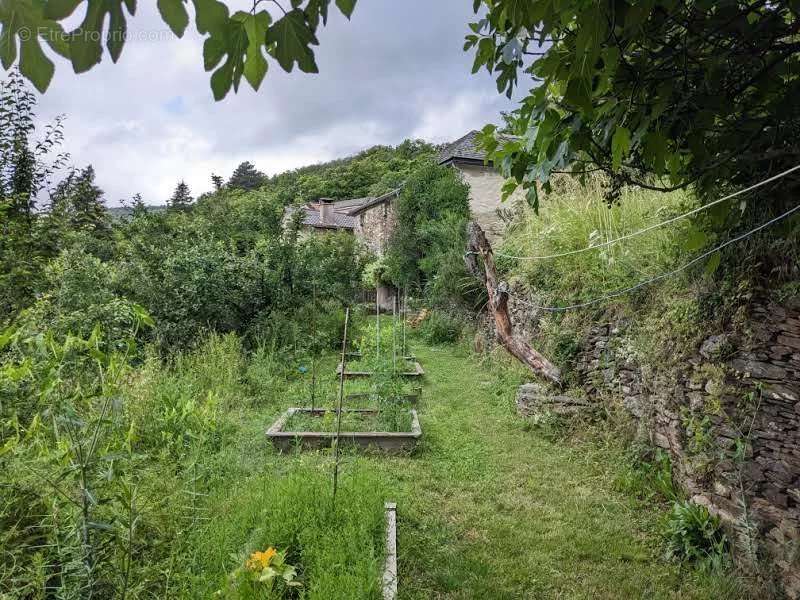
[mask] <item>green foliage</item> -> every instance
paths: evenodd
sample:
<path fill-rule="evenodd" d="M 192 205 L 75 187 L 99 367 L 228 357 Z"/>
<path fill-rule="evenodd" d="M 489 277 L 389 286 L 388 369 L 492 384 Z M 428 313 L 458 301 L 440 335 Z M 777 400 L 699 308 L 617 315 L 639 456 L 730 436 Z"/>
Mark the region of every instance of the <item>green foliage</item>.
<path fill-rule="evenodd" d="M 37 102 L 35 94 L 26 87 L 23 79 L 17 70 L 11 70 L 0 85 L 0 199 L 10 200 L 16 214 L 30 217 L 36 210 L 36 195 L 44 189 L 50 176 L 67 161 L 68 155 L 61 153 L 53 155 L 63 141 L 63 115 L 44 128 L 44 135 L 34 143 L 31 138 L 36 131 L 35 124 L 36 118 L 35 109 Z"/>
<path fill-rule="evenodd" d="M 296 270 L 294 274 L 297 281 L 297 292 L 306 298 L 311 297 L 315 285 L 324 296 L 338 299 L 343 304 L 350 304 L 361 287 L 362 273 L 367 260 L 367 254 L 352 234 L 345 232 L 336 232 L 330 234 L 309 236 L 299 242 L 293 266 Z"/>
<path fill-rule="evenodd" d="M 429 343 L 434 344 L 451 344 L 457 342 L 462 335 L 464 328 L 464 324 L 462 320 L 457 317 L 441 311 L 434 310 L 423 320 L 419 328 L 419 333 L 422 338 Z"/>
<path fill-rule="evenodd" d="M 626 461 L 626 467 L 620 474 L 617 481 L 618 487 L 624 492 L 649 502 L 655 500 L 665 500 L 676 503 L 681 497 L 672 477 L 672 467 L 669 454 L 658 448 L 652 455 L 648 450 L 647 455 L 643 456 L 635 451 L 629 453 Z"/>
<path fill-rule="evenodd" d="M 105 207 L 103 197 L 103 192 L 95 183 L 95 172 L 93 167 L 89 166 L 80 171 L 72 170 L 56 187 L 51 195 L 51 203 L 50 210 L 52 221 L 59 222 L 63 230 L 74 232 L 85 232 L 92 236 L 99 238 L 109 238 L 111 231 L 110 219 Z"/>
<path fill-rule="evenodd" d="M 132 475 L 143 461 L 133 453 L 123 407 L 118 401 L 121 382 L 128 372 L 134 346 L 131 338 L 124 352 L 105 351 L 115 345 L 96 328 L 88 338 L 46 335 L 21 328 L 11 334 L 11 344 L 0 364 L 0 431 L 3 498 L 0 516 L 6 553 L 0 584 L 2 593 L 36 594 L 44 581 L 61 589 L 65 598 L 78 598 L 84 593 L 110 596 L 130 590 L 129 567 L 140 541 L 132 534 L 142 516 L 137 503 L 137 486 Z M 138 325 L 149 318 L 139 312 Z"/>
<path fill-rule="evenodd" d="M 397 285 L 415 286 L 425 291 L 427 297 L 434 303 L 445 304 L 460 300 L 464 295 L 464 283 L 472 284 L 473 278 L 466 273 L 462 255 L 466 240 L 466 224 L 469 218 L 468 198 L 470 189 L 460 178 L 456 170 L 436 165 L 432 160 L 421 165 L 410 174 L 402 188 L 401 193 L 396 205 L 397 225 L 392 235 L 385 260 L 388 277 Z"/>
<path fill-rule="evenodd" d="M 422 140 L 406 140 L 396 147 L 376 146 L 351 157 L 340 159 L 317 165 L 308 166 L 276 175 L 268 179 L 266 187 L 280 198 L 284 204 L 300 203 L 316 200 L 320 198 L 347 199 L 381 195 L 399 187 L 408 178 L 409 174 L 435 155 L 435 148 Z"/>
<path fill-rule="evenodd" d="M 31 307 L 20 314 L 17 324 L 29 331 L 50 332 L 58 336 L 75 335 L 87 338 L 98 325 L 104 333 L 104 339 L 113 350 L 124 351 L 128 341 L 136 332 L 141 309 L 133 302 L 117 293 L 115 283 L 116 273 L 114 267 L 75 247 L 64 252 L 48 264 L 45 270 L 45 291 Z"/>
<path fill-rule="evenodd" d="M 722 528 L 718 517 L 710 515 L 706 507 L 688 502 L 677 502 L 673 504 L 672 510 L 665 524 L 665 535 L 668 547 L 667 551 L 669 557 L 694 563 L 704 570 L 712 571 L 721 569 L 729 559 L 729 541 Z"/>
<path fill-rule="evenodd" d="M 230 243 L 216 238 L 206 232 L 191 237 L 194 229 L 191 225 L 185 228 L 180 226 L 172 231 L 168 228 L 163 237 L 153 232 L 127 241 L 121 246 L 120 261 L 116 266 L 119 293 L 144 306 L 151 307 L 159 326 L 158 334 L 166 345 L 177 344 L 189 344 L 208 328 L 223 332 L 244 329 L 255 314 L 270 302 L 266 289 L 264 256 L 257 250 L 240 253 L 231 248 Z M 167 216 L 161 223 L 168 224 L 171 220 Z M 131 226 L 138 227 L 139 223 L 134 222 Z"/>
<path fill-rule="evenodd" d="M 543 315 L 539 325 L 542 335 L 542 351 L 568 370 L 572 365 L 577 341 L 582 339 L 589 328 L 601 320 L 632 318 L 630 355 L 649 364 L 673 364 L 694 350 L 704 329 L 696 326 L 707 312 L 703 291 L 710 277 L 701 265 L 684 273 L 586 309 Z M 628 187 L 621 190 L 621 204 L 609 207 L 603 201 L 604 177 L 590 176 L 582 185 L 575 177 L 559 176 L 552 181 L 553 191 L 547 196 L 548 208 L 537 215 L 529 208 L 511 225 L 499 252 L 516 256 L 537 256 L 567 253 L 602 243 L 642 229 L 686 211 L 694 204 L 684 191 L 665 194 Z M 683 242 L 697 226 L 688 219 L 609 246 L 552 259 L 523 261 L 498 257 L 498 266 L 511 279 L 517 279 L 536 292 L 536 304 L 555 306 L 579 304 L 631 286 L 680 266 L 694 255 Z"/>
<path fill-rule="evenodd" d="M 253 89 L 258 89 L 268 69 L 268 58 L 273 58 L 286 72 L 291 72 L 295 62 L 303 72 L 317 72 L 313 46 L 319 45 L 316 34 L 319 27 L 326 24 L 331 0 L 292 0 L 291 9 L 271 13 L 267 10 L 236 11 L 232 15 L 227 4 L 216 0 L 190 0 L 194 8 L 196 30 L 204 36 L 203 59 L 205 70 L 212 71 L 211 86 L 216 101 L 224 98 L 232 87 L 237 91 L 243 75 Z M 42 49 L 40 41 L 45 40 L 54 52 L 70 60 L 75 73 L 86 72 L 102 61 L 104 40 L 112 62 L 118 62 L 126 39 L 127 20 L 135 15 L 136 3 L 132 0 L 17 0 L 0 4 L 0 23 L 2 30 L 0 41 L 0 62 L 6 70 L 12 67 L 19 55 L 19 71 L 43 93 L 48 87 L 56 67 Z M 185 0 L 159 0 L 157 4 L 162 19 L 178 37 L 183 37 L 190 21 Z M 77 11 L 85 16 L 74 31 L 65 33 L 60 23 Z M 337 0 L 336 5 L 347 18 L 351 16 L 357 0 Z"/>
<path fill-rule="evenodd" d="M 731 184 L 741 187 L 799 163 L 797 105 L 790 100 L 800 92 L 799 57 L 794 44 L 796 9 L 792 2 L 756 3 L 742 1 L 677 3 L 669 0 L 611 2 L 475 1 L 475 11 L 482 16 L 467 37 L 465 48 L 475 50 L 474 72 L 484 67 L 496 77 L 498 91 L 512 95 L 515 88 L 536 82 L 509 120 L 512 137 L 496 135 L 496 127 L 486 126 L 484 139 L 491 159 L 526 190 L 534 208 L 538 208 L 537 184 L 549 192 L 551 175 L 569 167 L 579 172 L 598 167 L 611 177 L 608 198 L 614 200 L 625 183 L 666 190 L 694 184 L 705 194 Z M 785 193 L 770 196 L 772 206 L 788 201 L 797 179 L 784 180 Z M 735 221 L 741 216 L 728 205 L 719 212 Z"/>
<path fill-rule="evenodd" d="M 62 118 L 47 126 L 41 139 L 34 140 L 36 117 L 35 113 L 36 97 L 25 85 L 22 77 L 13 69 L 0 85 L 0 220 L 2 227 L 0 238 L 0 325 L 8 321 L 19 310 L 31 302 L 41 281 L 43 267 L 47 260 L 57 254 L 61 241 L 53 226 L 48 214 L 38 211 L 37 196 L 46 186 L 49 179 L 67 161 L 67 154 L 55 154 L 62 141 Z M 5 29 L 0 39 L 0 46 L 4 37 L 10 32 Z"/>
<path fill-rule="evenodd" d="M 388 280 L 387 271 L 387 261 L 385 256 L 380 256 L 366 265 L 362 275 L 362 282 L 365 287 L 370 288 L 382 285 L 392 284 L 390 280 Z"/>
<path fill-rule="evenodd" d="M 360 285 L 361 270 L 365 260 L 364 252 L 351 235 L 336 234 L 303 238 L 284 234 L 282 225 L 283 205 L 275 195 L 264 191 L 246 192 L 227 187 L 200 200 L 191 211 L 141 212 L 119 227 L 116 255 L 110 263 L 116 288 L 120 294 L 150 309 L 159 325 L 158 334 L 164 345 L 190 345 L 206 330 L 247 333 L 252 340 L 288 331 L 281 324 L 281 314 L 291 321 L 295 314 L 307 317 L 315 288 L 320 302 L 337 301 L 339 306 L 352 302 Z M 327 302 L 322 313 L 321 321 L 342 311 Z M 304 317 L 303 325 L 312 322 Z"/>
<path fill-rule="evenodd" d="M 237 166 L 227 184 L 230 189 L 253 190 L 257 189 L 263 185 L 266 180 L 266 176 L 255 168 L 253 164 L 246 161 Z"/>
<path fill-rule="evenodd" d="M 173 210 L 187 210 L 191 205 L 193 201 L 189 187 L 184 181 L 180 181 L 176 187 L 174 192 L 170 199 L 166 202 L 168 207 Z"/>

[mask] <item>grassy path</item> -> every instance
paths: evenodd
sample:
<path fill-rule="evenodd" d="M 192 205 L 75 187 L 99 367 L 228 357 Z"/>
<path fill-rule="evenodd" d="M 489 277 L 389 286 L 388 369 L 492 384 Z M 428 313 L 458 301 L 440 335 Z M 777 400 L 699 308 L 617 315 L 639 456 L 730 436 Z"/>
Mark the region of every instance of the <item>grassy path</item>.
<path fill-rule="evenodd" d="M 614 490 L 613 482 L 621 467 L 613 452 L 586 444 L 577 447 L 549 441 L 513 413 L 513 396 L 518 378 L 507 369 L 480 364 L 462 348 L 414 346 L 427 374 L 423 398 L 419 410 L 424 437 L 416 454 L 410 457 L 346 456 L 340 480 L 344 482 L 365 474 L 379 479 L 389 498 L 398 502 L 400 599 L 463 598 L 517 599 L 534 598 L 718 598 L 709 581 L 699 582 L 658 557 L 656 527 L 658 516 Z M 291 399 L 257 413 L 247 412 L 240 446 L 231 447 L 218 459 L 221 465 L 239 461 L 239 473 L 229 475 L 234 482 L 238 476 L 245 488 L 254 489 L 277 474 L 291 472 L 296 460 L 328 470 L 331 458 L 321 453 L 298 457 L 276 456 L 263 438 L 263 431 Z M 228 500 L 220 503 L 216 518 L 231 521 L 230 530 L 247 528 L 247 519 L 237 520 L 244 504 L 242 487 L 235 483 L 226 492 Z M 358 598 L 359 594 L 343 592 L 341 598 Z"/>
<path fill-rule="evenodd" d="M 402 598 L 605 598 L 708 597 L 711 591 L 681 587 L 676 568 L 654 558 L 654 552 L 642 532 L 654 525 L 654 515 L 643 512 L 629 499 L 613 491 L 615 468 L 608 455 L 552 443 L 527 428 L 513 412 L 513 384 L 498 382 L 496 374 L 449 349 L 421 348 L 419 354 L 428 372 L 425 401 L 420 412 L 425 437 L 418 457 L 391 465 L 398 485 Z"/>

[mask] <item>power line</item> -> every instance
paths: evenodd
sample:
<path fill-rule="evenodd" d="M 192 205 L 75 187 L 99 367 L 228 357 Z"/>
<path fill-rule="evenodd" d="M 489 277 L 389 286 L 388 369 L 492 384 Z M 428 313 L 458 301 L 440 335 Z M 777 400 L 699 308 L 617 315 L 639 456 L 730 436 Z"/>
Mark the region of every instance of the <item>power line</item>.
<path fill-rule="evenodd" d="M 559 258 L 573 255 L 609 246 L 621 241 L 633 238 L 658 228 L 675 222 L 698 213 L 709 208 L 763 186 L 800 169 L 800 164 L 744 189 L 738 191 L 719 199 L 667 220 L 626 235 L 598 244 L 566 252 L 541 256 L 517 256 L 496 252 L 495 256 L 519 260 L 545 260 Z"/>
<path fill-rule="evenodd" d="M 543 306 L 538 306 L 524 300 L 518 296 L 514 295 L 517 300 L 526 305 L 537 310 L 548 312 L 559 312 L 588 307 L 625 294 L 661 280 L 665 279 L 685 270 L 700 261 L 730 245 L 746 238 L 766 228 L 800 210 L 800 204 L 780 215 L 745 233 L 735 237 L 706 252 L 677 268 L 653 277 L 630 287 L 620 289 L 600 297 L 585 302 L 561 307 Z"/>

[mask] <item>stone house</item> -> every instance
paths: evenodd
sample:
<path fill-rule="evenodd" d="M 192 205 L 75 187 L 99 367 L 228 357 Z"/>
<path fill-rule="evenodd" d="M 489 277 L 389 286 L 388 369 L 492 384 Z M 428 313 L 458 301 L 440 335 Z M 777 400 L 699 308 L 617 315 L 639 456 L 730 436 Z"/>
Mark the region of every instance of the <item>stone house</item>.
<path fill-rule="evenodd" d="M 302 211 L 301 230 L 307 233 L 316 233 L 328 231 L 349 231 L 377 256 L 383 256 L 397 222 L 393 203 L 399 196 L 399 190 L 394 190 L 381 196 L 334 201 L 330 199 L 322 198 L 317 201 L 307 203 L 299 207 L 288 207 L 286 213 L 287 220 L 297 211 Z"/>
<path fill-rule="evenodd" d="M 469 207 L 473 218 L 482 226 L 490 240 L 496 240 L 502 237 L 505 225 L 504 213 L 509 213 L 524 196 L 518 189 L 506 203 L 501 202 L 502 188 L 505 180 L 477 144 L 478 131 L 473 130 L 454 142 L 445 146 L 437 157 L 438 164 L 457 169 L 470 189 Z M 394 204 L 400 194 L 397 189 L 380 196 L 336 201 L 324 198 L 296 207 L 287 209 L 287 215 L 299 210 L 304 212 L 302 226 L 304 230 L 317 232 L 335 230 L 350 231 L 378 256 L 382 256 L 385 252 L 392 233 L 397 224 Z"/>
<path fill-rule="evenodd" d="M 301 231 L 310 234 L 331 231 L 345 231 L 350 232 L 378 257 L 385 255 L 391 235 L 397 224 L 394 202 L 399 196 L 399 190 L 394 190 L 381 196 L 337 201 L 323 198 L 315 202 L 307 203 L 299 207 L 288 207 L 286 213 L 287 220 L 298 210 L 302 211 Z M 397 290 L 390 286 L 382 286 L 377 287 L 375 301 L 383 311 L 391 312 L 397 295 Z"/>
<path fill-rule="evenodd" d="M 352 208 L 349 213 L 355 220 L 354 233 L 368 248 L 378 256 L 384 256 L 392 234 L 397 225 L 397 219 L 395 207 L 395 202 L 399 196 L 399 188 L 379 197 L 368 199 L 359 205 Z"/>
<path fill-rule="evenodd" d="M 518 189 L 506 202 L 502 202 L 502 189 L 505 179 L 491 161 L 487 162 L 485 152 L 478 148 L 477 139 L 480 132 L 473 130 L 454 142 L 444 147 L 438 158 L 439 164 L 457 169 L 470 189 L 469 207 L 473 218 L 484 230 L 491 241 L 501 238 L 505 228 L 504 213 L 510 213 L 517 202 L 524 201 L 524 193 Z"/>

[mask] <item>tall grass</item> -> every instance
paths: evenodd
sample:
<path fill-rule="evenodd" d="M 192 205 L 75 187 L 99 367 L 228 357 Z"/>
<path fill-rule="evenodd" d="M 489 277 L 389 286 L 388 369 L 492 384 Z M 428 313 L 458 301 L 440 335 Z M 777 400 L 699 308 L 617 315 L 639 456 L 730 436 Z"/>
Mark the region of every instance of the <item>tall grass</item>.
<path fill-rule="evenodd" d="M 192 598 L 211 598 L 216 590 L 225 588 L 229 573 L 243 564 L 250 553 L 272 547 L 287 552 L 287 562 L 297 567 L 305 598 L 323 600 L 346 597 L 365 599 L 380 598 L 380 582 L 384 551 L 384 520 L 383 503 L 386 496 L 386 484 L 380 476 L 363 472 L 345 473 L 334 506 L 332 502 L 330 471 L 321 468 L 318 460 L 313 455 L 290 458 L 291 467 L 283 474 L 273 472 L 242 482 L 233 489 L 226 488 L 213 498 L 213 508 L 208 524 L 192 533 L 189 545 L 192 549 L 192 567 L 183 571 L 180 595 Z M 223 597 L 238 597 L 230 592 Z"/>
<path fill-rule="evenodd" d="M 562 253 L 597 245 L 655 224 L 693 208 L 695 202 L 684 192 L 662 193 L 630 188 L 623 189 L 619 203 L 609 207 L 603 199 L 603 180 L 598 177 L 589 178 L 584 187 L 574 179 L 564 177 L 555 182 L 553 192 L 545 197 L 538 215 L 529 210 L 522 215 L 508 235 L 502 248 L 502 253 L 519 256 L 538 256 Z M 692 236 L 693 226 L 687 219 L 622 242 L 578 254 L 554 259 L 526 261 L 500 258 L 500 265 L 541 292 L 548 303 L 558 305 L 585 301 L 612 291 L 635 284 L 672 267 L 689 254 L 685 244 Z"/>
<path fill-rule="evenodd" d="M 684 219 L 624 241 L 572 255 L 542 260 L 521 260 L 499 257 L 498 263 L 511 279 L 524 283 L 532 293 L 530 300 L 537 305 L 560 307 L 587 302 L 635 285 L 683 265 L 700 252 L 710 241 L 691 219 Z M 703 315 L 701 302 L 710 283 L 705 264 L 700 263 L 674 276 L 583 308 L 562 312 L 545 313 L 537 325 L 542 334 L 540 344 L 549 356 L 569 372 L 578 341 L 590 326 L 597 323 L 625 319 L 634 322 L 631 351 L 651 361 L 667 359 L 674 361 L 693 348 L 701 331 L 696 325 Z M 518 256 L 545 256 L 591 247 L 641 230 L 692 209 L 697 203 L 687 192 L 660 193 L 634 188 L 623 189 L 618 203 L 609 207 L 603 197 L 603 178 L 591 176 L 583 186 L 574 178 L 564 177 L 554 181 L 554 190 L 544 198 L 538 216 L 529 210 L 519 217 L 506 237 L 500 253 Z"/>

